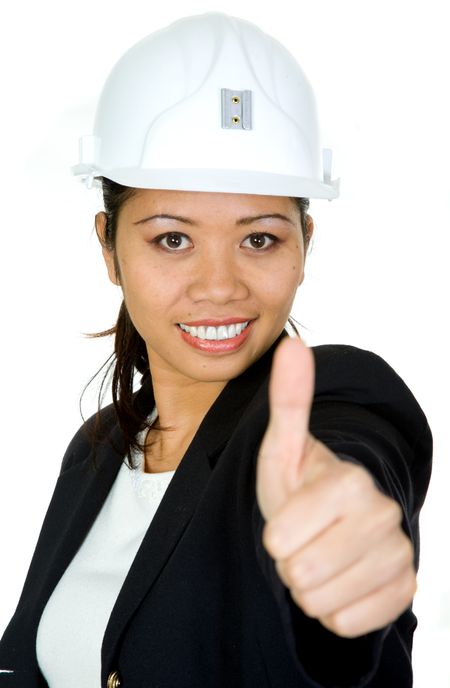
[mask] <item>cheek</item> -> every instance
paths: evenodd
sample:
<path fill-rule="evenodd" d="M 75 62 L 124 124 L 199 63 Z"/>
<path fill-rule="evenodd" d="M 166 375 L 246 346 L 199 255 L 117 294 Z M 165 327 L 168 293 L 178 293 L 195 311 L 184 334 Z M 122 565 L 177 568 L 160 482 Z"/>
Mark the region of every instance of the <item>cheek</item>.
<path fill-rule="evenodd" d="M 157 263 L 152 263 L 147 260 L 130 260 L 126 258 L 121 261 L 121 271 L 122 279 L 121 283 L 124 299 L 131 317 L 133 321 L 144 323 L 156 319 L 161 319 L 161 315 L 167 315 L 171 305 L 179 301 L 181 287 L 179 279 L 169 278 L 163 267 Z"/>
<path fill-rule="evenodd" d="M 259 280 L 258 287 L 259 293 L 269 306 L 282 309 L 284 303 L 289 309 L 302 277 L 301 263 L 293 258 L 293 259 L 279 267 L 273 265 L 268 267 L 263 280 Z"/>

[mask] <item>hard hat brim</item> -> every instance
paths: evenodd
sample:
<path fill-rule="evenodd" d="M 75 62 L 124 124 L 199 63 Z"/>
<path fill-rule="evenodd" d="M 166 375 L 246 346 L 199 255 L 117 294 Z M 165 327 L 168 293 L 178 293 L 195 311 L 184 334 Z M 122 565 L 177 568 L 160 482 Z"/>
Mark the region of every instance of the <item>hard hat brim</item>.
<path fill-rule="evenodd" d="M 158 169 L 124 168 L 110 170 L 88 169 L 88 165 L 77 165 L 72 168 L 73 174 L 89 178 L 94 178 L 103 176 L 125 186 L 137 188 L 180 190 L 204 192 L 233 193 L 284 196 L 324 199 L 332 200 L 339 196 L 339 179 L 326 183 L 314 179 L 256 171 L 245 171 L 237 169 Z"/>

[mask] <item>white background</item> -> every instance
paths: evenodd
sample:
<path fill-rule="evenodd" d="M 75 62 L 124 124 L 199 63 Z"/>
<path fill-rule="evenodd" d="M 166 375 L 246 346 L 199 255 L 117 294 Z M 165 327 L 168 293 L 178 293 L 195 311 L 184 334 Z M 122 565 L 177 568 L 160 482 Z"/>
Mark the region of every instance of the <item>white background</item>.
<path fill-rule="evenodd" d="M 149 33 L 185 15 L 217 9 L 252 21 L 285 44 L 303 67 L 317 95 L 324 144 L 334 149 L 334 176 L 341 176 L 341 198 L 332 202 L 312 200 L 310 211 L 316 223 L 315 239 L 293 315 L 304 325 L 302 335 L 308 344 L 349 343 L 382 355 L 408 383 L 429 419 L 435 442 L 435 470 L 422 519 L 422 556 L 415 610 L 419 617 L 414 656 L 417 688 L 450 686 L 450 673 L 447 656 L 450 645 L 449 505 L 447 486 L 450 477 L 447 426 L 449 377 L 448 336 L 450 196 L 449 192 L 450 118 L 448 69 L 450 62 L 446 1 L 328 0 L 268 3 L 168 0 L 163 3 L 78 0 L 72 3 L 31 0 L 3 6 L 0 24 L 1 321 L 0 358 L 1 404 L 0 504 L 1 548 L 0 633 L 13 613 L 68 441 L 80 424 L 78 402 L 83 386 L 109 355 L 111 342 L 86 340 L 82 334 L 108 328 L 115 322 L 120 293 L 108 282 L 93 231 L 93 214 L 102 206 L 95 192 L 88 193 L 68 171 L 77 161 L 79 135 L 91 133 L 96 98 L 111 67 L 126 49 Z M 86 396 L 85 415 L 95 411 L 95 390 Z"/>

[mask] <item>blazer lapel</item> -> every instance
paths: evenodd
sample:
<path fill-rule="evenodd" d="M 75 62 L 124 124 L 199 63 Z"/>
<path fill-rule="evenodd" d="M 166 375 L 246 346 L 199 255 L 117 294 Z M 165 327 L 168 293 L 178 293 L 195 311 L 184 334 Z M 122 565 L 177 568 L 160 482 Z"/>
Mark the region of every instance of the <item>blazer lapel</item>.
<path fill-rule="evenodd" d="M 205 486 L 211 473 L 207 457 L 201 444 L 196 436 L 191 444 L 175 473 L 152 520 L 116 601 L 105 632 L 102 648 L 102 661 L 103 673 L 108 674 L 107 669 L 111 664 L 120 637 L 127 623 L 155 581 L 167 561 L 189 522 L 201 493 Z"/>
<path fill-rule="evenodd" d="M 267 381 L 273 352 L 282 337 L 288 334 L 284 331 L 277 340 L 261 358 L 242 374 L 229 382 L 208 411 L 177 469 L 166 491 L 129 571 L 111 614 L 102 644 L 102 680 L 105 681 L 127 623 L 151 588 L 177 544 L 193 515 L 197 504 L 212 472 L 215 460 L 239 420 L 242 410 L 254 396 L 259 386 Z M 146 393 L 152 395 L 150 387 Z M 144 399 L 146 390 L 142 390 Z"/>

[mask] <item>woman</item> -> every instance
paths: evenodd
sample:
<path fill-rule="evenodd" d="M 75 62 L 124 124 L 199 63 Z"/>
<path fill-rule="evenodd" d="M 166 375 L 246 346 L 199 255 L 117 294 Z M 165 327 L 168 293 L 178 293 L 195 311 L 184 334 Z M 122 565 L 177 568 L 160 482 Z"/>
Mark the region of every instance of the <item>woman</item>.
<path fill-rule="evenodd" d="M 407 386 L 380 356 L 351 346 L 325 345 L 309 349 L 284 329 L 298 288 L 303 280 L 306 251 L 314 229 L 308 198 L 336 198 L 339 184 L 332 182 L 328 151 L 320 159 L 313 94 L 301 70 L 283 47 L 249 23 L 217 12 L 181 20 L 141 41 L 122 57 L 107 80 L 98 107 L 93 136 L 83 137 L 77 174 L 102 184 L 105 210 L 96 215 L 96 228 L 110 279 L 122 289 L 124 299 L 115 329 L 114 401 L 80 428 L 67 450 L 18 606 L 0 644 L 0 686 L 99 687 L 296 686 L 411 686 L 411 648 L 416 619 L 411 609 L 418 561 L 418 518 L 429 481 L 432 439 L 426 418 Z M 133 391 L 136 371 L 142 375 L 140 388 Z"/>

